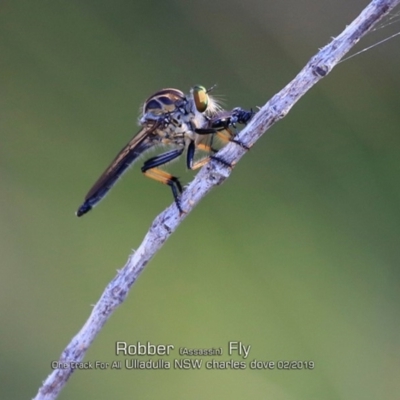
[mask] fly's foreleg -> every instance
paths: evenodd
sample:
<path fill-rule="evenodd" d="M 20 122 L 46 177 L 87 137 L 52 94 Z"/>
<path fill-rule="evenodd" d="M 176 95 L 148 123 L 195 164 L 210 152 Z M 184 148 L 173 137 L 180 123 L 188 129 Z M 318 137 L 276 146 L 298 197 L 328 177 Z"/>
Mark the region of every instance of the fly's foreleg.
<path fill-rule="evenodd" d="M 247 111 L 239 107 L 238 107 L 229 112 L 224 111 L 211 118 L 207 127 L 195 130 L 197 134 L 213 134 L 217 135 L 219 139 L 226 143 L 233 142 L 237 144 L 246 150 L 251 149 L 247 145 L 240 141 L 235 139 L 236 133 L 231 129 L 232 127 L 236 129 L 236 124 L 246 124 L 250 121 L 254 114 L 253 110 Z M 232 167 L 232 165 L 219 157 L 211 154 L 210 158 L 214 159 L 228 167 Z"/>
<path fill-rule="evenodd" d="M 253 110 L 247 111 L 239 107 L 235 107 L 232 111 L 228 112 L 224 111 L 211 118 L 207 127 L 201 128 L 194 131 L 199 134 L 216 134 L 222 141 L 226 143 L 230 141 L 235 143 L 239 145 L 247 150 L 250 148 L 243 143 L 235 139 L 236 134 L 231 130 L 232 127 L 236 129 L 236 124 L 241 124 L 245 125 L 250 121 L 254 114 Z"/>

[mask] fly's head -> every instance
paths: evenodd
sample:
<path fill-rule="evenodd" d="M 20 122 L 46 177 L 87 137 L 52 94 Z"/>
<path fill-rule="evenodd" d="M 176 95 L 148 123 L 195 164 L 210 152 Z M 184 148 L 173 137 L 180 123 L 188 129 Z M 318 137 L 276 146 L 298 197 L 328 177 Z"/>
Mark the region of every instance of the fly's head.
<path fill-rule="evenodd" d="M 191 90 L 184 108 L 187 116 L 188 116 L 188 123 L 192 132 L 195 129 L 200 128 L 206 125 L 211 117 L 217 113 L 221 108 L 213 97 L 209 93 L 214 87 L 207 89 L 200 85 L 195 85 Z"/>
<path fill-rule="evenodd" d="M 193 113 L 197 112 L 204 115 L 208 117 L 212 117 L 213 116 L 222 109 L 214 97 L 211 96 L 210 93 L 215 87 L 215 85 L 208 89 L 200 85 L 195 85 L 191 90 L 190 95 L 191 93 L 191 98 Z"/>

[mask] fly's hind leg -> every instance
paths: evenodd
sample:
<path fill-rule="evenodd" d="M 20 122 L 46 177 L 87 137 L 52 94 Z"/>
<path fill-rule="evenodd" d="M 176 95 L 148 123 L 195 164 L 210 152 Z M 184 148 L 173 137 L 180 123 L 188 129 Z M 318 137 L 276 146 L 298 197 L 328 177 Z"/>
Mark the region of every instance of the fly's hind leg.
<path fill-rule="evenodd" d="M 181 155 L 184 149 L 176 149 L 151 158 L 144 163 L 141 169 L 144 175 L 150 178 L 167 185 L 171 188 L 175 203 L 180 213 L 183 214 L 184 212 L 181 207 L 180 196 L 183 190 L 180 182 L 178 178 L 158 168 L 158 167 L 171 161 L 175 159 Z"/>

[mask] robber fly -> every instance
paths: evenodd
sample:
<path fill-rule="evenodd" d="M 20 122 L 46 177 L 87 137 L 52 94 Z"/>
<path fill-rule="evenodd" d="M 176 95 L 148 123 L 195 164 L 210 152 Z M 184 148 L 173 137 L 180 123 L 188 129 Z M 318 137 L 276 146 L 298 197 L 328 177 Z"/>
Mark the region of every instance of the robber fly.
<path fill-rule="evenodd" d="M 186 149 L 186 163 L 188 168 L 192 170 L 196 169 L 207 163 L 211 157 L 204 158 L 198 161 L 194 161 L 196 150 L 200 150 L 212 153 L 217 151 L 212 147 L 213 137 L 218 136 L 223 142 L 234 141 L 235 134 L 231 129 L 236 123 L 245 124 L 252 118 L 254 112 L 236 108 L 229 112 L 223 110 L 209 93 L 213 88 L 207 90 L 202 86 L 193 86 L 189 96 L 174 88 L 162 89 L 147 99 L 143 106 L 142 115 L 139 121 L 141 129 L 132 139 L 118 154 L 87 194 L 83 203 L 75 214 L 79 217 L 91 210 L 108 192 L 125 171 L 131 166 L 136 159 L 149 149 L 158 145 L 171 145 L 173 149 L 151 158 L 144 162 L 141 170 L 144 175 L 171 187 L 174 199 L 178 209 L 182 213 L 180 198 L 182 191 L 182 186 L 178 178 L 158 168 L 163 165 L 179 157 Z"/>

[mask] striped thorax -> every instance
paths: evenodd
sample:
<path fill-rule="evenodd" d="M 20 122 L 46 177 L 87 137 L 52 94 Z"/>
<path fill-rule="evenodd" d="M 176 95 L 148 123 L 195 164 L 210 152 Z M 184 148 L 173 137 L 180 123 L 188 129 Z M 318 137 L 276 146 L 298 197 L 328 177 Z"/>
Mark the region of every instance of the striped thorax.
<path fill-rule="evenodd" d="M 179 90 L 171 88 L 163 89 L 157 92 L 146 100 L 143 107 L 142 116 L 139 121 L 141 125 L 151 125 L 155 122 L 163 122 L 156 131 L 162 143 L 167 144 L 184 145 L 187 140 L 196 140 L 196 135 L 195 130 L 204 127 L 213 116 L 221 109 L 213 97 L 209 95 L 211 89 L 207 90 L 202 86 L 194 86 L 191 90 L 188 96 Z"/>

